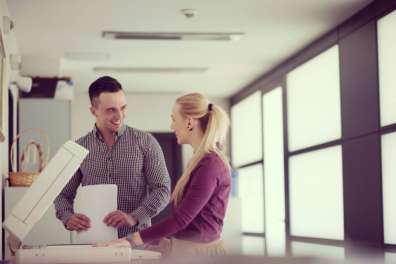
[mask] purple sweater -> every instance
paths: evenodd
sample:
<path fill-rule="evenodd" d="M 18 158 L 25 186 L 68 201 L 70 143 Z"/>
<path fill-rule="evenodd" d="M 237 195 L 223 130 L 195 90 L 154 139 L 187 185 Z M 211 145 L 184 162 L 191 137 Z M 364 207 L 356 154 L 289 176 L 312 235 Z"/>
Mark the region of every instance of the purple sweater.
<path fill-rule="evenodd" d="M 149 243 L 164 237 L 172 236 L 179 239 L 205 243 L 213 241 L 220 238 L 221 230 L 222 232 L 223 221 L 226 211 L 231 185 L 230 173 L 228 168 L 216 154 L 211 153 L 204 156 L 192 172 L 190 179 L 185 188 L 184 194 L 182 199 L 176 207 L 173 207 L 171 215 L 166 219 L 144 230 L 140 231 L 140 235 L 144 243 Z"/>

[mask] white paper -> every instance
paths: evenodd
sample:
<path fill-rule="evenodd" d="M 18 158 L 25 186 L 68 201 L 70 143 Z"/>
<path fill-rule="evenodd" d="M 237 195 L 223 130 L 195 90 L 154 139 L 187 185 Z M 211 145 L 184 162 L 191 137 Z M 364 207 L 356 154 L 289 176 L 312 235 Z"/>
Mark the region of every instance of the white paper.
<path fill-rule="evenodd" d="M 107 214 L 116 210 L 117 210 L 117 185 L 107 184 L 105 185 L 92 185 L 81 187 L 78 190 L 74 203 L 74 209 L 75 213 L 80 213 L 86 215 L 90 220 L 90 227 L 88 230 L 79 232 L 73 231 L 72 234 L 72 238 L 73 244 L 92 244 L 117 239 L 118 235 L 116 228 L 107 226 L 103 221 Z"/>

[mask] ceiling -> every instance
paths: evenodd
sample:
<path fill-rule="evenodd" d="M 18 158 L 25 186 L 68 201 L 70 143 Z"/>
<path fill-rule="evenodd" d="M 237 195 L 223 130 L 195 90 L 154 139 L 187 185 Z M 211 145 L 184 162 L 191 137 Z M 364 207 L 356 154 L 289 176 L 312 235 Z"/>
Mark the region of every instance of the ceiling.
<path fill-rule="evenodd" d="M 219 97 L 227 97 L 233 94 L 313 41 L 332 29 L 372 1 L 368 0 L 213 0 L 194 1 L 190 0 L 51 0 L 7 0 L 8 7 L 15 24 L 15 33 L 20 53 L 24 56 L 31 56 L 59 60 L 59 74 L 72 77 L 77 92 L 86 92 L 89 85 L 95 78 L 105 74 L 109 74 L 119 79 L 126 90 L 133 92 L 146 92 L 165 93 L 198 91 L 210 96 Z M 238 41 L 206 41 L 148 40 L 115 40 L 102 38 L 103 30 L 116 31 L 159 32 L 243 32 L 246 34 Z M 92 68 L 109 66 L 146 68 L 189 67 L 209 68 L 205 71 L 175 73 L 169 72 L 136 72 L 130 73 L 94 72 Z M 179 10 L 192 7 L 197 13 L 195 17 L 187 19 Z M 69 58 L 70 53 L 75 57 Z"/>

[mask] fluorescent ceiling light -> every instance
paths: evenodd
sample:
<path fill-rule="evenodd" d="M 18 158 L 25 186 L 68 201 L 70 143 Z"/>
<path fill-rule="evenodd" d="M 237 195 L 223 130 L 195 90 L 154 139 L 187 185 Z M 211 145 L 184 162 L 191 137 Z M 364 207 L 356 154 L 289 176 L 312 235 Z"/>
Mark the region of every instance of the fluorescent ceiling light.
<path fill-rule="evenodd" d="M 65 53 L 64 54 L 64 58 L 66 59 L 82 61 L 106 61 L 110 60 L 110 56 L 111 57 L 109 53 L 99 52 L 67 52 Z"/>
<path fill-rule="evenodd" d="M 206 67 L 110 67 L 104 66 L 102 67 L 95 67 L 94 66 L 93 71 L 97 72 L 106 73 L 140 73 L 161 74 L 166 73 L 175 74 L 179 74 L 184 73 L 189 74 L 194 73 L 202 73 L 207 71 L 209 69 Z"/>
<path fill-rule="evenodd" d="M 238 40 L 245 34 L 242 32 L 131 32 L 109 31 L 102 31 L 102 37 L 108 39 L 116 39 L 139 40 L 190 40 L 213 41 L 233 41 Z"/>

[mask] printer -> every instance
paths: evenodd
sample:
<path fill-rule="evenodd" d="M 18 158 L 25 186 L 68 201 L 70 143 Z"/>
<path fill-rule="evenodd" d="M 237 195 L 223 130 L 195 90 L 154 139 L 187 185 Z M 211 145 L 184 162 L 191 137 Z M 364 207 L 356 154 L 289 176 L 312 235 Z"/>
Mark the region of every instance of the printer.
<path fill-rule="evenodd" d="M 88 150 L 72 141 L 68 141 L 62 146 L 27 191 L 4 221 L 3 226 L 10 234 L 8 242 L 12 244 L 10 247 L 15 249 L 15 264 L 49 263 L 53 264 L 96 263 L 140 263 L 151 260 L 154 261 L 159 259 L 161 254 L 153 251 L 133 249 L 130 247 L 96 247 L 93 245 L 55 245 L 31 246 L 23 244 L 24 239 L 33 227 L 45 213 L 70 179 L 78 169 L 83 160 L 88 154 Z"/>

